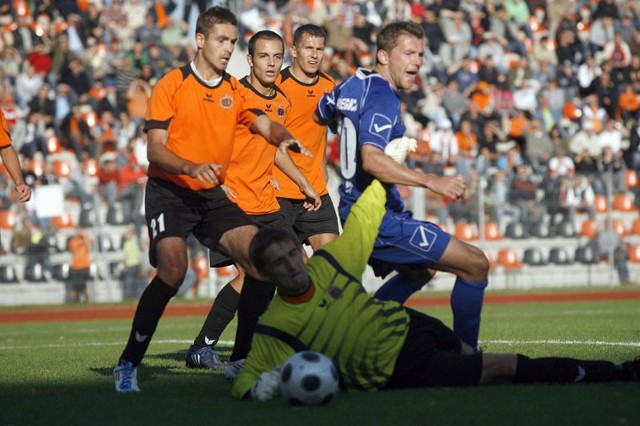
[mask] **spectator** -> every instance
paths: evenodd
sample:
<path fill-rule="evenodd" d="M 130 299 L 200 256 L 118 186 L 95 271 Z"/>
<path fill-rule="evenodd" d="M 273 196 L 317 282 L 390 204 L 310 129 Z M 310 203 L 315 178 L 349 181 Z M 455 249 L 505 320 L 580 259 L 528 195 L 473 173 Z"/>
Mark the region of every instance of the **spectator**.
<path fill-rule="evenodd" d="M 575 222 L 576 213 L 579 212 L 586 213 L 590 219 L 595 219 L 595 194 L 592 187 L 586 177 L 581 175 L 576 174 L 571 179 L 566 193 L 566 197 L 563 204 L 560 206 L 567 210 L 568 214 L 567 220 Z"/>
<path fill-rule="evenodd" d="M 466 181 L 470 182 L 470 174 L 471 170 L 476 168 L 476 160 L 478 153 L 478 140 L 476 134 L 472 132 L 471 122 L 467 120 L 460 121 L 460 129 L 454 134 L 458 143 L 459 151 L 458 155 L 456 158 L 456 168 L 458 173 L 465 177 Z"/>
<path fill-rule="evenodd" d="M 30 114 L 35 113 L 39 114 L 39 118 L 42 122 L 45 128 L 53 128 L 54 122 L 54 118 L 56 113 L 55 108 L 55 101 L 49 97 L 49 91 L 50 89 L 48 84 L 44 83 L 37 92 L 35 97 L 28 103 L 28 110 Z"/>
<path fill-rule="evenodd" d="M 16 99 L 20 108 L 25 108 L 36 95 L 38 91 L 43 84 L 43 80 L 42 76 L 38 74 L 32 64 L 28 62 L 24 62 L 23 72 L 16 78 Z"/>
<path fill-rule="evenodd" d="M 600 66 L 592 55 L 589 55 L 581 65 L 579 65 L 576 77 L 578 82 L 580 96 L 583 97 L 587 96 L 593 89 L 592 85 L 595 79 L 602 74 L 602 70 Z"/>
<path fill-rule="evenodd" d="M 54 41 L 51 54 L 52 58 L 51 72 L 49 75 L 49 81 L 52 85 L 56 85 L 62 73 L 62 71 L 66 69 L 71 61 L 76 58 L 76 54 L 69 49 L 69 36 L 65 33 L 60 33 Z"/>
<path fill-rule="evenodd" d="M 628 125 L 637 122 L 640 114 L 640 97 L 633 87 L 632 83 L 626 83 L 624 88 L 618 99 L 617 111 L 615 116 L 621 118 L 624 123 Z"/>
<path fill-rule="evenodd" d="M 151 14 L 146 14 L 145 19 L 143 25 L 136 28 L 135 31 L 135 41 L 140 42 L 143 49 L 156 42 L 160 40 L 161 34 L 161 28 L 158 27 L 155 17 Z"/>
<path fill-rule="evenodd" d="M 67 248 L 71 254 L 71 261 L 69 265 L 69 274 L 67 292 L 68 290 L 68 297 L 71 302 L 87 302 L 89 298 L 88 293 L 87 284 L 91 277 L 90 269 L 91 265 L 91 247 L 93 243 L 86 233 L 81 227 L 77 227 L 74 234 L 70 238 L 67 245 Z"/>
<path fill-rule="evenodd" d="M 503 217 L 508 216 L 511 218 L 510 222 L 521 223 L 521 211 L 519 207 L 510 203 L 509 198 L 510 182 L 507 174 L 501 171 L 497 171 L 492 175 L 491 194 L 490 198 L 493 202 L 495 215 L 494 215 L 493 219 L 499 227 L 500 229 L 504 230 L 505 222 Z"/>
<path fill-rule="evenodd" d="M 526 129 L 524 137 L 525 143 L 525 156 L 526 160 L 536 174 L 545 175 L 550 157 L 550 153 L 552 153 L 554 148 L 553 144 L 549 135 L 544 129 L 541 120 L 537 118 L 533 118 Z"/>
<path fill-rule="evenodd" d="M 630 133 L 629 143 L 628 147 L 624 150 L 623 157 L 628 168 L 636 171 L 640 170 L 640 122 L 637 122 L 634 126 Z"/>
<path fill-rule="evenodd" d="M 553 155 L 549 160 L 548 169 L 549 173 L 553 173 L 559 176 L 570 176 L 574 174 L 575 170 L 575 165 L 571 157 L 570 157 L 561 149 L 557 148 Z"/>
<path fill-rule="evenodd" d="M 585 104 L 582 108 L 582 127 L 584 130 L 591 129 L 596 133 L 600 133 L 604 129 L 604 125 L 607 120 L 607 112 L 604 108 L 600 106 L 600 101 L 596 95 L 590 95 L 585 98 Z M 591 123 L 590 127 L 587 123 Z"/>
<path fill-rule="evenodd" d="M 437 129 L 430 138 L 429 143 L 431 150 L 440 154 L 442 163 L 445 167 L 448 165 L 455 165 L 459 151 L 459 145 L 455 134 L 452 129 L 452 122 L 446 118 L 441 120 L 437 124 Z"/>
<path fill-rule="evenodd" d="M 142 257 L 141 248 L 136 235 L 135 229 L 131 227 L 126 230 L 124 237 L 124 241 L 122 245 L 122 249 L 124 256 L 123 262 L 122 285 L 123 298 L 139 298 L 146 284 L 146 280 L 143 274 L 142 263 Z"/>
<path fill-rule="evenodd" d="M 78 58 L 71 60 L 66 69 L 63 69 L 60 78 L 60 82 L 66 84 L 73 89 L 75 93 L 79 96 L 81 101 L 85 101 L 88 99 L 87 95 L 92 85 L 92 78 L 87 71 L 83 62 Z"/>
<path fill-rule="evenodd" d="M 615 249 L 613 257 L 614 262 L 618 275 L 620 285 L 631 285 L 628 263 L 629 258 L 628 251 L 629 247 L 621 238 L 618 244 Z"/>

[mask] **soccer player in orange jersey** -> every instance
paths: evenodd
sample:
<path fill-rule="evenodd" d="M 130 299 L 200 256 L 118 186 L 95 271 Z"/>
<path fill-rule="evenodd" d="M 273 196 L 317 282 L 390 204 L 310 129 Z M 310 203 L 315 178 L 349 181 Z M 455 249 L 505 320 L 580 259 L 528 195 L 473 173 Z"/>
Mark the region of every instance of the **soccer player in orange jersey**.
<path fill-rule="evenodd" d="M 290 156 L 279 151 L 276 147 L 265 142 L 261 135 L 253 133 L 244 123 L 236 126 L 236 140 L 224 186 L 229 197 L 260 226 L 282 229 L 296 236 L 282 214 L 271 181 L 275 165 L 295 183 L 305 198 L 303 202 L 307 210 L 316 211 L 321 205 L 320 197 L 293 162 Z M 231 361 L 243 359 L 248 352 L 254 328 L 259 316 L 263 313 L 273 296 L 275 288 L 270 282 L 249 281 L 243 286 L 245 274 L 241 265 L 235 265 L 240 273 L 233 280 L 222 288 L 215 301 L 199 334 L 187 354 L 186 365 L 195 368 L 220 368 L 224 366 L 213 349 L 223 331 L 238 309 L 238 327 Z M 289 99 L 274 83 L 282 66 L 284 54 L 284 44 L 281 37 L 273 31 L 264 30 L 258 32 L 249 39 L 247 60 L 251 69 L 250 74 L 239 81 L 239 91 L 244 99 L 244 108 L 260 110 L 276 122 L 283 123 L 291 109 Z M 220 266 L 229 258 L 212 251 L 211 260 L 212 266 Z M 238 364 L 230 363 L 227 369 L 231 373 Z"/>
<path fill-rule="evenodd" d="M 4 166 L 7 170 L 15 186 L 15 190 L 18 196 L 18 201 L 23 202 L 29 201 L 31 197 L 31 189 L 23 180 L 19 158 L 17 152 L 13 146 L 7 122 L 2 110 L 0 110 L 0 157 Z"/>
<path fill-rule="evenodd" d="M 157 268 L 157 273 L 140 298 L 127 344 L 113 372 L 116 392 L 140 392 L 137 382 L 137 367 L 142 360 L 165 307 L 183 282 L 188 264 L 186 237 L 192 233 L 206 248 L 222 251 L 247 270 L 249 280 L 258 276 L 248 257 L 248 245 L 258 229 L 254 222 L 234 203 L 229 200 L 221 186 L 227 175 L 234 144 L 236 123 L 242 123 L 284 151 L 291 149 L 309 153 L 281 124 L 273 122 L 263 111 L 245 109 L 237 80 L 225 72 L 238 37 L 237 20 L 233 13 L 223 7 L 212 7 L 198 17 L 195 37 L 197 52 L 193 62 L 169 72 L 154 86 L 146 113 L 145 130 L 148 134 L 149 179 L 146 185 L 145 212 L 150 240 L 149 253 L 151 264 Z"/>
<path fill-rule="evenodd" d="M 278 184 L 277 196 L 283 213 L 288 219 L 296 232 L 301 242 L 306 242 L 315 250 L 338 237 L 339 227 L 333 203 L 327 189 L 326 151 L 327 135 L 327 128 L 311 119 L 320 98 L 335 87 L 334 79 L 319 70 L 323 59 L 326 39 L 326 31 L 315 25 L 308 24 L 298 27 L 294 33 L 293 45 L 290 50 L 294 63 L 282 71 L 277 82 L 278 86 L 285 92 L 291 101 L 292 108 L 285 121 L 285 127 L 312 153 L 314 157 L 304 157 L 293 153 L 292 158 L 322 199 L 322 207 L 317 211 L 310 211 L 304 207 L 304 196 L 293 182 L 279 170 L 274 170 L 274 176 Z"/>

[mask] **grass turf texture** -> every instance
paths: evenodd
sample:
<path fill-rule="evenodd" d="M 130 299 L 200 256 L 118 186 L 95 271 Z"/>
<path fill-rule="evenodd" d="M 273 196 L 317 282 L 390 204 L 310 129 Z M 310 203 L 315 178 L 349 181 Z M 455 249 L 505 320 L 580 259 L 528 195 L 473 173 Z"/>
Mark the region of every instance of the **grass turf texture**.
<path fill-rule="evenodd" d="M 187 369 L 184 365 L 185 351 L 202 324 L 203 316 L 163 317 L 138 374 L 142 394 L 115 394 L 110 371 L 124 346 L 131 320 L 68 321 L 39 323 L 0 324 L 0 425 L 132 425 L 199 424 L 314 425 L 422 425 L 571 424 L 589 425 L 640 424 L 640 383 L 622 383 L 563 385 L 497 385 L 469 388 L 422 389 L 372 393 L 339 393 L 328 406 L 319 408 L 297 408 L 289 406 L 279 398 L 266 403 L 234 401 L 230 396 L 231 383 L 224 379 L 221 372 Z M 531 356 L 566 356 L 589 359 L 607 359 L 618 362 L 640 356 L 640 300 L 502 304 L 484 306 L 480 345 L 488 352 L 521 352 Z M 422 310 L 451 324 L 449 307 L 429 307 Z M 230 341 L 236 332 L 234 323 L 223 335 L 223 340 Z M 230 345 L 219 347 L 224 360 L 230 354 Z"/>

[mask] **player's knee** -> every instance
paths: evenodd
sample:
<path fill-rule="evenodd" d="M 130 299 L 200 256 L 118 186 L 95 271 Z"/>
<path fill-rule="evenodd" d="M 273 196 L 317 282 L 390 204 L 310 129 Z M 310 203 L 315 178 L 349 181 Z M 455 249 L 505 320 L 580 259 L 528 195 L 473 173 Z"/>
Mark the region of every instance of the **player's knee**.
<path fill-rule="evenodd" d="M 466 257 L 467 261 L 466 263 L 467 271 L 470 276 L 469 280 L 474 281 L 484 281 L 487 279 L 490 265 L 487 257 L 483 251 L 476 247 L 471 246 Z"/>
<path fill-rule="evenodd" d="M 187 270 L 187 265 L 185 262 L 173 261 L 168 261 L 163 263 L 159 263 L 158 266 L 157 273 L 158 277 L 168 285 L 174 288 L 179 288 L 183 282 L 185 278 Z"/>

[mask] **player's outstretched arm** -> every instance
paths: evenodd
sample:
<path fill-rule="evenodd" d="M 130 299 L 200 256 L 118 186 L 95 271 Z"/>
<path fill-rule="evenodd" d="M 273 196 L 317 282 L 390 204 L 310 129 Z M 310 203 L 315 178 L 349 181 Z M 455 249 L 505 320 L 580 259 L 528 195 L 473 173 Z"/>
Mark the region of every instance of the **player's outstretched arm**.
<path fill-rule="evenodd" d="M 267 115 L 261 115 L 254 120 L 251 126 L 251 131 L 264 137 L 268 143 L 278 146 L 282 150 L 290 150 L 307 156 L 312 158 L 312 154 L 303 146 L 301 142 L 294 138 L 286 128 L 279 123 L 272 121 Z"/>
<path fill-rule="evenodd" d="M 296 183 L 306 198 L 304 205 L 305 208 L 310 211 L 315 211 L 319 209 L 322 203 L 320 197 L 309 182 L 290 157 L 289 153 L 278 150 L 275 157 L 275 165 L 287 175 L 292 181 Z"/>
<path fill-rule="evenodd" d="M 459 199 L 463 196 L 466 185 L 463 177 L 457 176 L 452 177 L 427 174 L 411 169 L 397 162 L 377 147 L 369 144 L 364 144 L 361 149 L 362 163 L 364 170 L 383 182 L 388 183 L 419 187 L 423 187 L 442 195 L 454 199 Z"/>
<path fill-rule="evenodd" d="M 2 162 L 5 166 L 14 183 L 16 191 L 18 195 L 18 201 L 23 202 L 29 201 L 31 197 L 31 188 L 24 182 L 21 169 L 18 155 L 15 149 L 12 145 L 9 145 L 0 149 L 0 158 L 2 158 Z"/>
<path fill-rule="evenodd" d="M 222 166 L 212 163 L 197 164 L 179 157 L 166 147 L 169 135 L 168 131 L 163 129 L 151 129 L 148 133 L 147 155 L 149 162 L 170 173 L 187 175 L 193 178 L 199 179 L 202 183 L 216 185 L 220 183 L 218 177 Z"/>

